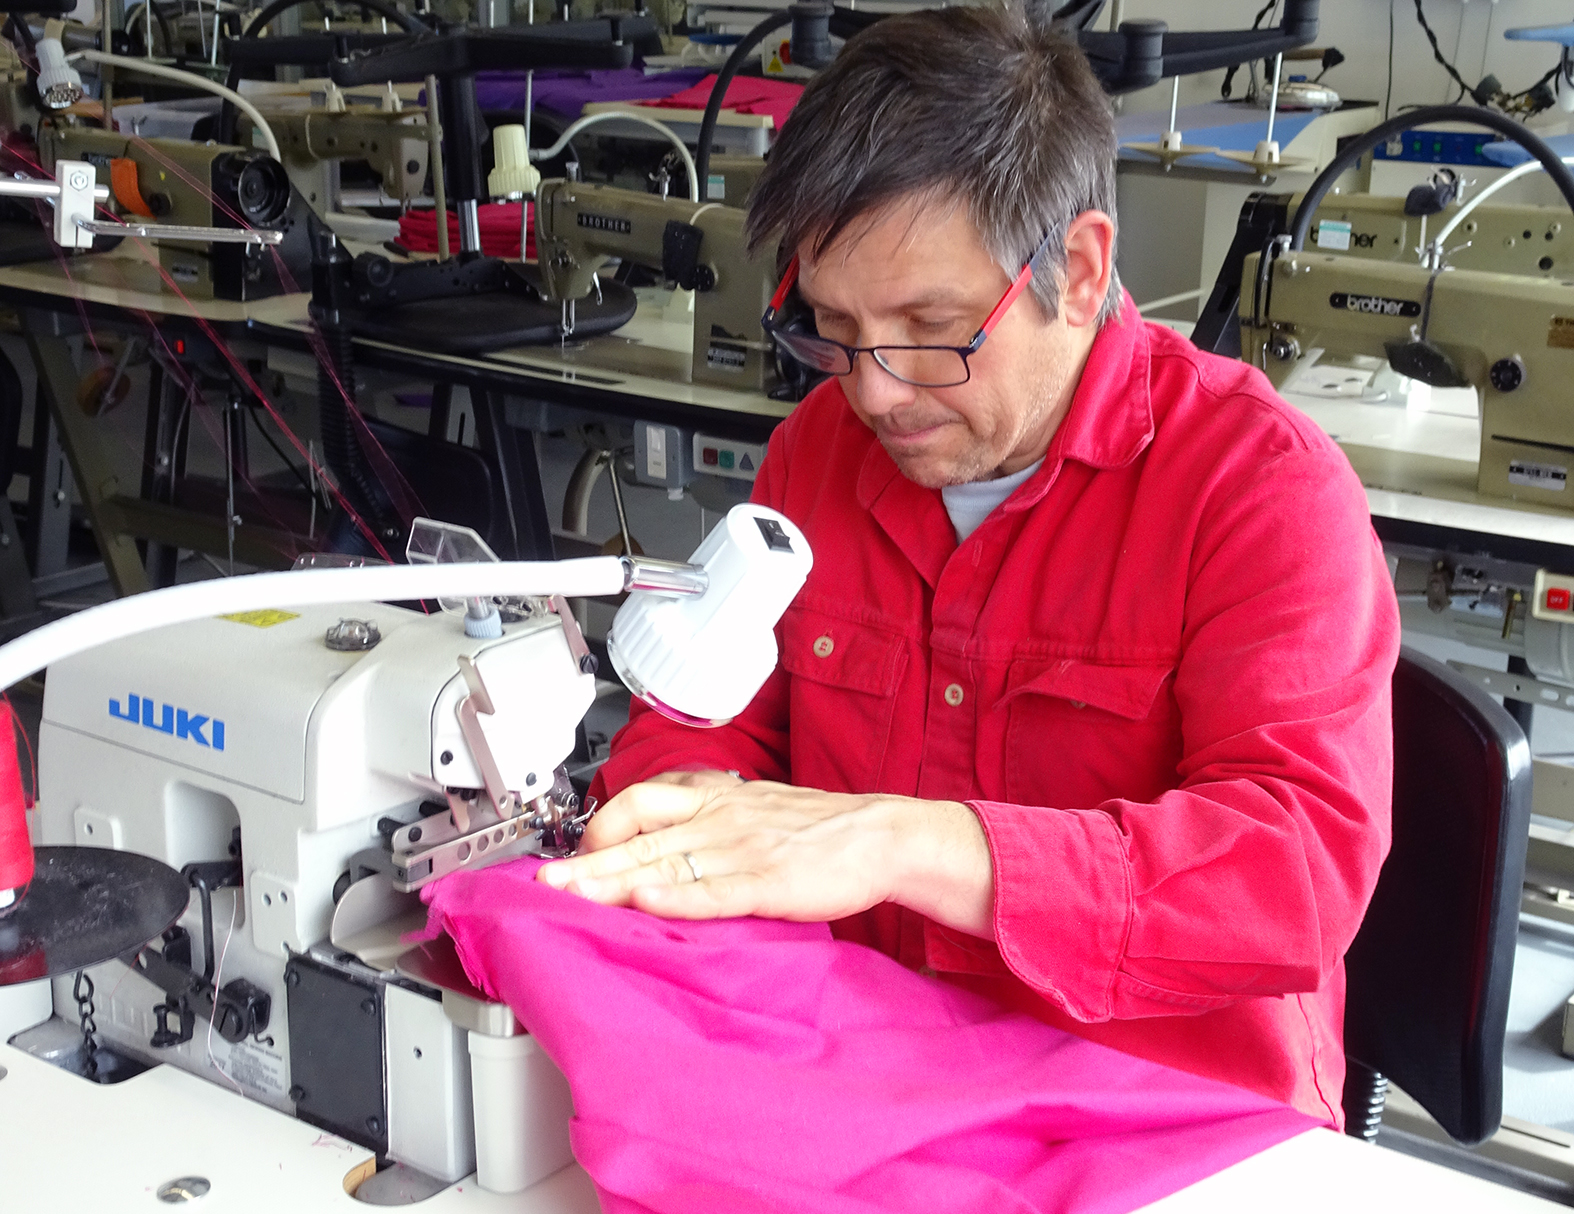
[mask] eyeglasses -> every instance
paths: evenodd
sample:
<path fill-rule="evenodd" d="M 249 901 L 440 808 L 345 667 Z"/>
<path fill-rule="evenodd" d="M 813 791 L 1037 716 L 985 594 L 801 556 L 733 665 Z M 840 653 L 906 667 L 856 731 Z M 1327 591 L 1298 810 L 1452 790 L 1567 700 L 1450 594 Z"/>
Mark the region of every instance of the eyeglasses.
<path fill-rule="evenodd" d="M 851 373 L 858 354 L 869 354 L 890 376 L 917 387 L 950 387 L 966 383 L 970 378 L 969 357 L 977 352 L 1008 310 L 1033 278 L 1035 267 L 1054 237 L 1051 233 L 1037 249 L 966 346 L 910 345 L 851 346 L 817 335 L 788 331 L 777 324 L 777 315 L 798 276 L 798 257 L 792 259 L 761 320 L 762 330 L 772 338 L 781 352 L 813 369 L 840 377 Z"/>

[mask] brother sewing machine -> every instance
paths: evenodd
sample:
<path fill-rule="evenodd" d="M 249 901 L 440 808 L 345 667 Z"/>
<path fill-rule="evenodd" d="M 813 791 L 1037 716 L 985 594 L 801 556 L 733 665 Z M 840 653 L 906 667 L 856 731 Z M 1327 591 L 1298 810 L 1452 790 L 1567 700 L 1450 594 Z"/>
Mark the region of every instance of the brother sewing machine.
<path fill-rule="evenodd" d="M 375 178 L 388 205 L 408 204 L 424 195 L 431 146 L 424 111 L 354 106 L 345 109 L 284 112 L 269 108 L 262 111 L 280 144 L 285 167 L 297 191 L 322 218 L 342 210 L 341 167 L 345 161 L 365 163 Z M 245 142 L 249 124 L 242 115 L 240 139 Z"/>
<path fill-rule="evenodd" d="M 572 334 L 576 303 L 600 292 L 598 272 L 616 257 L 660 270 L 665 280 L 693 293 L 693 382 L 768 393 L 777 381 L 775 353 L 759 322 L 775 286 L 772 259 L 747 256 L 743 229 L 746 213 L 741 208 L 643 194 L 608 186 L 557 180 L 541 182 L 536 199 L 536 237 L 543 295 L 563 306 L 563 328 Z"/>
<path fill-rule="evenodd" d="M 569 1163 L 567 1086 L 503 1006 L 486 1003 L 440 951 L 413 949 L 399 937 L 422 920 L 414 889 L 447 873 L 526 853 L 571 853 L 589 815 L 565 773 L 577 723 L 595 698 L 595 663 L 561 595 L 443 600 L 448 610 L 430 615 L 373 602 L 200 616 L 50 662 L 39 754 L 38 842 L 136 850 L 182 870 L 193 892 L 181 923 L 132 958 L 95 967 L 97 1032 L 121 1051 L 188 1070 L 359 1143 L 444 1185 L 476 1172 L 483 1189 L 518 1192 Z M 724 720 L 743 707 L 776 663 L 771 628 L 809 572 L 808 544 L 789 520 L 760 506 L 737 507 L 684 565 L 628 559 L 611 578 L 634 589 L 615 624 L 608 651 L 631 689 L 691 722 Z M 411 561 L 489 556 L 473 533 L 421 520 L 412 541 Z M 78 1009 L 67 977 L 55 985 L 56 1011 L 75 1025 Z M 587 568 L 615 557 L 536 569 Z"/>
<path fill-rule="evenodd" d="M 1438 256 L 1434 236 L 1460 212 L 1456 204 L 1422 215 L 1402 199 L 1327 195 L 1310 218 L 1308 248 L 1246 255 L 1239 278 L 1241 356 L 1263 369 L 1277 387 L 1324 366 L 1366 362 L 1435 388 L 1473 388 L 1480 408 L 1475 468 L 1460 456 L 1401 450 L 1343 435 L 1343 447 L 1369 490 L 1487 506 L 1498 498 L 1501 518 L 1517 503 L 1530 525 L 1574 508 L 1568 473 L 1574 465 L 1574 417 L 1566 403 L 1574 365 L 1574 223 L 1566 206 L 1478 205 L 1454 230 L 1445 256 Z M 1509 655 L 1509 671 L 1458 660 L 1453 664 L 1509 705 L 1528 727 L 1531 705 L 1574 711 L 1574 580 L 1563 546 L 1537 542 L 1500 521 L 1510 538 L 1501 542 L 1488 526 L 1392 525 L 1383 533 L 1405 628 Z M 1535 759 L 1534 812 L 1569 825 L 1532 827 L 1524 906 L 1529 912 L 1574 923 L 1574 766 Z M 1243 211 L 1242 230 L 1254 219 L 1284 232 L 1300 198 L 1258 196 Z M 1391 432 L 1411 425 L 1400 398 L 1399 418 L 1375 428 Z M 1574 1056 L 1573 1003 L 1565 1028 L 1565 1051 Z"/>
<path fill-rule="evenodd" d="M 1574 447 L 1574 420 L 1564 400 L 1574 365 L 1574 280 L 1559 276 L 1559 256 L 1568 253 L 1569 211 L 1551 207 L 1478 208 L 1471 220 L 1471 260 L 1435 259 L 1431 266 L 1419 264 L 1412 240 L 1421 220 L 1343 198 L 1326 200 L 1318 215 L 1319 246 L 1264 259 L 1251 253 L 1242 266 L 1240 316 L 1242 357 L 1261 367 L 1278 386 L 1305 353 L 1316 347 L 1326 361 L 1360 355 L 1386 358 L 1397 373 L 1436 387 L 1474 387 L 1479 394 L 1481 423 L 1478 489 L 1483 494 L 1569 509 L 1574 508 L 1568 482 Z M 1331 231 L 1358 247 L 1328 252 Z M 1387 221 L 1366 230 L 1374 211 Z"/>

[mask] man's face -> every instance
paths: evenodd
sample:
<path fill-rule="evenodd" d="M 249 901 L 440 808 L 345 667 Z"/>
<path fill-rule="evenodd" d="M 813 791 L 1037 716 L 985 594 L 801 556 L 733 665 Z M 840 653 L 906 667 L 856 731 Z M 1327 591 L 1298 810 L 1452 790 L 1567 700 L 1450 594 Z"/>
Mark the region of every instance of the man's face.
<path fill-rule="evenodd" d="M 920 388 L 897 380 L 867 355 L 859 355 L 842 385 L 855 413 L 871 428 L 904 476 L 929 488 L 1010 475 L 1042 457 L 1068 406 L 1093 337 L 1100 292 L 1090 259 L 1078 251 L 1090 241 L 1079 232 L 1090 215 L 1111 229 L 1101 248 L 1107 263 L 1113 228 L 1107 217 L 1088 211 L 1068 231 L 1068 262 L 1059 317 L 1049 321 L 1030 292 L 1019 297 L 969 362 L 971 379 L 953 388 Z M 850 346 L 899 345 L 966 346 L 1012 281 L 987 252 L 964 206 L 905 203 L 851 226 L 815 260 L 800 246 L 800 293 L 813 309 L 819 334 Z"/>

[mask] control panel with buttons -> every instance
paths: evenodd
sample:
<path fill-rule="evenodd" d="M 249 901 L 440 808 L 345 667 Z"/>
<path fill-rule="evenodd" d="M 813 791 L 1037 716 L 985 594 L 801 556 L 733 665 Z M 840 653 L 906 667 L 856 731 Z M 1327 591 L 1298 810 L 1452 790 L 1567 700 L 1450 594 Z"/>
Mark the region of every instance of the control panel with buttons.
<path fill-rule="evenodd" d="M 765 446 L 696 433 L 693 440 L 693 463 L 695 472 L 728 478 L 753 481 L 765 454 Z"/>
<path fill-rule="evenodd" d="M 1535 618 L 1563 623 L 1574 623 L 1574 576 L 1551 573 L 1545 570 L 1537 570 L 1530 612 Z"/>

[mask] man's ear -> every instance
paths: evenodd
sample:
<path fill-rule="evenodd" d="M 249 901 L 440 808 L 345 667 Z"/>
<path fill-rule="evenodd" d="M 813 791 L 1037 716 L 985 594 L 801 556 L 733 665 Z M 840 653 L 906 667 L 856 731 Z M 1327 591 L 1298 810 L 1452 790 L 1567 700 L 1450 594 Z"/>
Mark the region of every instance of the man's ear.
<path fill-rule="evenodd" d="M 1108 292 L 1114 265 L 1115 224 L 1110 216 L 1098 210 L 1087 210 L 1076 216 L 1068 226 L 1064 243 L 1065 253 L 1064 280 L 1060 294 L 1060 314 L 1072 328 L 1085 327 L 1096 323 Z"/>

